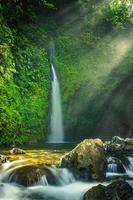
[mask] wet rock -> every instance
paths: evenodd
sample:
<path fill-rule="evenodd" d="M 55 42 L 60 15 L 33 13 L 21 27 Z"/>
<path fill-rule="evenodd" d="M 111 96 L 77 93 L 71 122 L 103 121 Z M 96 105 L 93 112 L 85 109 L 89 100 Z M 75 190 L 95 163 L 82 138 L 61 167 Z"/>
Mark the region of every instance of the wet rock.
<path fill-rule="evenodd" d="M 15 170 L 10 174 L 9 179 L 8 177 L 9 182 L 13 182 L 24 186 L 31 186 L 38 182 L 41 178 L 42 173 L 41 169 L 37 166 L 31 165 L 32 166 L 28 165 L 30 166 L 24 166 L 19 168 Z"/>
<path fill-rule="evenodd" d="M 106 187 L 105 193 L 107 200 L 113 200 L 117 199 L 122 200 L 133 200 L 133 189 L 127 182 L 123 181 L 119 181 L 115 182 Z"/>
<path fill-rule="evenodd" d="M 30 165 L 26 165 L 28 166 L 21 166 L 18 168 L 13 170 L 10 174 L 7 181 L 10 182 L 16 183 L 20 185 L 27 186 L 31 186 L 35 185 L 39 183 L 43 184 L 47 184 L 47 183 L 52 185 L 56 185 L 56 180 L 55 178 L 49 169 L 50 168 L 48 168 L 44 166 Z M 45 183 L 42 179 L 42 176 L 44 180 L 44 176 L 45 176 Z"/>
<path fill-rule="evenodd" d="M 127 182 L 123 181 L 116 181 L 118 182 L 114 182 L 107 186 L 106 187 L 102 185 L 97 185 L 99 186 L 94 187 L 88 191 L 86 193 L 84 196 L 84 200 L 95 200 L 93 199 L 98 200 L 133 200 L 133 189 Z"/>
<path fill-rule="evenodd" d="M 105 149 L 107 153 L 110 153 L 114 155 L 124 153 L 124 154 L 133 153 L 133 138 L 128 138 L 124 139 L 117 136 L 114 136 L 111 141 L 105 142 Z"/>
<path fill-rule="evenodd" d="M 0 155 L 0 166 L 3 162 L 4 164 L 7 160 L 7 159 L 4 155 Z"/>
<path fill-rule="evenodd" d="M 84 196 L 83 200 L 105 200 L 106 199 L 105 196 L 105 186 L 104 186 L 100 184 L 99 185 L 94 187 L 88 191 L 86 193 Z"/>
<path fill-rule="evenodd" d="M 26 152 L 22 149 L 16 148 L 14 148 L 10 150 L 10 154 L 14 155 L 19 154 L 25 154 Z"/>
<path fill-rule="evenodd" d="M 68 168 L 73 171 L 79 176 L 78 178 L 86 180 L 91 179 L 89 178 L 95 179 L 104 178 L 105 174 L 104 172 L 104 168 L 106 160 L 104 151 L 104 147 L 103 142 L 99 139 L 86 139 L 78 145 L 71 151 L 64 156 L 61 161 L 60 166 Z"/>

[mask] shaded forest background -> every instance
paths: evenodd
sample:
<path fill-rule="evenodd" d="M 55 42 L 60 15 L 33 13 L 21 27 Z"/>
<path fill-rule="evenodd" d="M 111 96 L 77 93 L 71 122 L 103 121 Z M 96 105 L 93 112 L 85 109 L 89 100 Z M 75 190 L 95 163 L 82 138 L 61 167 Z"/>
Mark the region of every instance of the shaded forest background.
<path fill-rule="evenodd" d="M 0 68 L 0 118 L 0 145 L 33 144 L 45 140 L 48 128 L 49 121 L 50 87 L 49 44 L 51 36 L 54 39 L 56 48 L 56 63 L 61 87 L 65 134 L 66 140 L 75 140 L 92 137 L 100 137 L 107 139 L 114 135 L 118 135 L 126 137 L 133 135 L 133 4 L 132 0 L 61 0 L 11 0 L 1 0 L 0 5 Z"/>

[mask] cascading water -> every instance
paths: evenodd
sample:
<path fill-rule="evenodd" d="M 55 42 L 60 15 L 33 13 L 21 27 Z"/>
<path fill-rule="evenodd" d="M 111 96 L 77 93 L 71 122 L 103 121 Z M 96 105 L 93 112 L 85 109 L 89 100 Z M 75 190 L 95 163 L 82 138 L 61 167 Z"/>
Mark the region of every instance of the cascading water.
<path fill-rule="evenodd" d="M 109 164 L 108 165 L 108 172 L 113 173 L 117 173 L 117 164 L 113 163 Z"/>
<path fill-rule="evenodd" d="M 38 183 L 35 183 L 35 185 L 31 187 L 25 187 L 18 185 L 14 183 L 10 183 L 10 177 L 13 173 L 13 171 L 24 166 L 29 164 L 31 160 L 18 160 L 20 161 L 16 161 L 3 164 L 1 168 L 0 189 L 0 200 L 53 200 L 83 200 L 83 197 L 86 192 L 87 191 L 94 186 L 98 185 L 100 183 L 98 182 L 81 182 L 75 179 L 74 175 L 67 169 L 65 168 L 48 167 L 49 171 L 50 171 L 51 175 L 50 179 L 54 178 L 56 180 L 57 184 L 58 185 L 51 185 L 49 181 L 49 179 L 47 179 L 47 174 L 44 174 L 41 179 Z M 129 170 L 133 171 L 133 157 L 126 157 L 129 161 Z M 118 158 L 110 157 L 108 160 L 110 166 L 112 160 L 113 163 Z M 108 183 L 102 183 L 102 185 L 109 185 L 109 181 Z M 128 181 L 130 185 L 132 185 L 133 186 L 131 181 Z M 110 169 L 110 167 L 107 169 L 112 171 L 112 166 Z"/>
<path fill-rule="evenodd" d="M 129 157 L 124 157 L 127 159 L 128 163 L 128 165 L 125 165 L 121 160 L 116 157 L 109 157 L 107 160 L 107 168 L 106 177 L 110 177 L 123 176 L 133 177 L 133 157 L 131 156 L 127 156 Z"/>
<path fill-rule="evenodd" d="M 2 175 L 0 181 L 0 200 L 34 200 L 82 200 L 84 195 L 86 191 L 95 186 L 99 184 L 98 182 L 90 182 L 86 183 L 84 182 L 80 182 L 75 179 L 73 175 L 68 169 L 64 168 L 49 167 L 49 169 L 52 175 L 57 181 L 58 185 L 54 186 L 55 185 L 50 185 L 49 181 L 47 180 L 47 176 L 43 175 L 41 180 L 33 186 L 31 187 L 23 187 L 14 183 L 10 183 L 10 175 L 12 174 L 13 170 L 15 170 L 19 167 L 23 166 L 25 161 L 28 165 L 28 161 L 22 160 L 18 161 L 17 161 L 9 163 L 3 164 L 1 175 Z"/>
<path fill-rule="evenodd" d="M 71 183 L 74 183 L 76 181 L 72 173 L 71 172 L 70 173 L 68 169 L 64 168 L 57 168 L 53 166 L 54 167 L 49 168 L 49 169 L 55 178 L 58 184 L 59 185 L 63 185 L 61 186 L 66 185 L 67 185 Z"/>
<path fill-rule="evenodd" d="M 110 177 L 125 176 L 126 174 L 126 169 L 124 165 L 120 159 L 116 157 L 109 157 L 107 160 L 107 168 L 106 177 Z"/>
<path fill-rule="evenodd" d="M 126 172 L 128 175 L 129 176 L 133 178 L 133 157 L 129 156 L 127 158 L 129 162 L 128 168 L 127 166 L 126 168 Z"/>
<path fill-rule="evenodd" d="M 107 160 L 107 173 L 118 173 L 118 166 L 116 162 L 116 158 L 112 157 L 109 157 Z"/>
<path fill-rule="evenodd" d="M 51 109 L 50 126 L 50 133 L 48 137 L 48 142 L 55 143 L 62 143 L 64 139 L 63 122 L 62 112 L 61 101 L 60 90 L 59 81 L 56 72 L 54 62 L 55 51 L 54 44 L 55 43 L 51 42 L 51 53 L 50 62 L 52 75 L 52 79 L 51 86 L 52 86 L 51 93 Z"/>

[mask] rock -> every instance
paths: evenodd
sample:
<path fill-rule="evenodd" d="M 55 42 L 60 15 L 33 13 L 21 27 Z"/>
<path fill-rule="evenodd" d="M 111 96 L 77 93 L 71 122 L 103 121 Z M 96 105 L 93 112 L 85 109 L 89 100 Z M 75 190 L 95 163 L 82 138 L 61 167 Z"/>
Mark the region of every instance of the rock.
<path fill-rule="evenodd" d="M 85 193 L 83 200 L 105 200 L 106 199 L 105 196 L 105 186 L 104 186 L 100 184 L 97 186 L 93 187 Z"/>
<path fill-rule="evenodd" d="M 123 152 L 125 154 L 129 154 L 133 153 L 133 138 L 128 138 L 124 139 L 117 136 L 114 136 L 111 141 L 105 142 L 105 147 L 106 153 L 108 153 L 112 155 L 120 154 L 120 156 Z"/>
<path fill-rule="evenodd" d="M 7 160 L 7 159 L 4 155 L 0 155 L 0 166 L 3 162 L 4 164 Z"/>
<path fill-rule="evenodd" d="M 106 160 L 104 150 L 103 144 L 102 140 L 98 139 L 86 139 L 78 145 L 71 151 L 64 156 L 61 161 L 60 166 L 68 168 L 74 172 L 76 171 L 76 173 L 79 177 L 78 178 L 88 181 L 90 178 L 95 179 L 104 178 L 105 174 L 104 172 L 104 168 Z"/>
<path fill-rule="evenodd" d="M 31 186 L 35 184 L 36 183 L 38 183 L 41 178 L 42 174 L 42 173 L 41 169 L 38 166 L 34 165 L 36 166 L 32 165 L 28 165 L 30 166 L 24 166 L 17 169 L 13 171 L 12 172 L 8 178 L 9 181 L 12 182 L 25 186 Z"/>
<path fill-rule="evenodd" d="M 52 185 L 56 185 L 57 183 L 57 182 L 54 176 L 51 172 L 48 167 L 44 166 L 32 165 L 27 165 L 25 166 L 21 166 L 18 168 L 12 171 L 9 176 L 7 180 L 5 181 L 7 181 L 19 184 L 19 185 L 28 186 L 32 186 L 40 182 L 43 182 L 43 184 L 48 183 L 48 184 Z M 44 175 L 45 177 L 46 182 L 44 183 Z M 43 181 L 41 181 L 42 179 L 43 176 Z"/>
<path fill-rule="evenodd" d="M 133 200 L 133 189 L 127 182 L 123 181 L 116 181 L 118 182 L 114 182 L 107 186 L 106 187 L 102 185 L 99 185 L 94 187 L 88 191 L 86 193 L 84 196 L 84 200 Z"/>
<path fill-rule="evenodd" d="M 107 200 L 117 200 L 115 199 L 124 200 L 133 200 L 133 189 L 127 182 L 123 181 L 119 181 L 115 182 L 106 187 L 105 193 Z"/>
<path fill-rule="evenodd" d="M 15 155 L 18 154 L 25 154 L 26 152 L 22 149 L 16 148 L 14 148 L 10 150 L 10 154 L 14 155 L 13 154 Z"/>
<path fill-rule="evenodd" d="M 112 139 L 112 141 L 118 144 L 123 144 L 124 140 L 125 139 L 118 136 L 114 136 Z"/>

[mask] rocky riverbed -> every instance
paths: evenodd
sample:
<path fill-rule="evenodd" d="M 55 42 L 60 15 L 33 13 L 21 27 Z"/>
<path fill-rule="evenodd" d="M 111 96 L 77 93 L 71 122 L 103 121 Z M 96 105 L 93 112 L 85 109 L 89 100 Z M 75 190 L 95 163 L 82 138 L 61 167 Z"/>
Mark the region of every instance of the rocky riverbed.
<path fill-rule="evenodd" d="M 3 184 L 10 184 L 10 188 L 13 183 L 25 187 L 24 191 L 29 191 L 29 187 L 33 186 L 36 191 L 28 193 L 28 197 L 24 197 L 29 200 L 33 198 L 34 199 L 43 200 L 43 199 L 50 200 L 67 200 L 67 195 L 66 197 L 62 197 L 60 192 L 63 190 L 66 194 L 70 192 L 70 200 L 78 200 L 79 197 L 77 197 L 79 190 L 82 199 L 87 200 L 117 200 L 115 199 L 124 200 L 133 200 L 133 188 L 132 190 L 133 182 L 133 139 L 131 138 L 124 139 L 119 137 L 113 137 L 111 141 L 104 142 L 100 139 L 85 139 L 73 149 L 69 151 L 64 150 L 24 150 L 16 148 L 10 150 L 6 150 L 1 151 L 0 160 L 0 174 L 1 190 L 3 191 L 5 186 Z M 45 187 L 43 191 L 41 187 L 41 195 L 36 188 L 38 184 Z M 69 189 L 68 189 L 70 185 L 73 189 L 73 193 L 72 195 Z M 27 192 L 22 195 L 20 189 L 19 192 L 23 197 L 27 195 Z M 58 190 L 58 195 L 54 194 L 53 189 L 54 191 Z M 18 186 L 15 186 L 15 191 L 18 190 Z M 49 193 L 50 189 L 52 193 L 52 197 L 50 197 L 51 193 Z M 21 200 L 21 198 L 17 199 L 15 195 L 15 200 Z M 4 196 L 8 195 L 3 192 Z M 44 195 L 42 191 L 47 193 Z M 91 186 L 95 185 L 95 187 Z M 5 200 L 3 196 L 3 200 Z"/>

